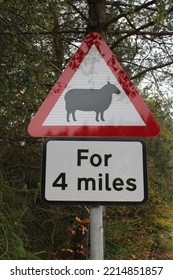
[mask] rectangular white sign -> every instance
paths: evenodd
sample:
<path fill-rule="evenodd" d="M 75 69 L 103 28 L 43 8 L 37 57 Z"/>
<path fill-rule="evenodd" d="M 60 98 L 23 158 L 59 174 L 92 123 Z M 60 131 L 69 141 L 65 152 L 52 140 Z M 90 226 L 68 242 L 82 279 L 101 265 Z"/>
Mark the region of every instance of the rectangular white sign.
<path fill-rule="evenodd" d="M 146 202 L 147 198 L 147 178 L 146 155 L 146 150 L 145 141 L 133 139 L 95 138 L 60 138 L 50 138 L 46 140 L 43 145 L 42 172 L 42 199 L 47 202 L 76 203 L 93 204 L 97 203 L 102 204 L 141 204 Z"/>

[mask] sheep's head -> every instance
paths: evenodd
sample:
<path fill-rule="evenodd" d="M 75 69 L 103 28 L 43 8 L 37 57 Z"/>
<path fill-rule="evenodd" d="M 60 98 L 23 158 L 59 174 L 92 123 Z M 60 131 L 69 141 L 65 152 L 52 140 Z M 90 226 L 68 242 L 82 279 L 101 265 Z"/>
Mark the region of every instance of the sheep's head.
<path fill-rule="evenodd" d="M 119 89 L 116 87 L 118 86 L 116 86 L 113 84 L 112 84 L 108 81 L 106 86 L 108 91 L 115 94 L 120 94 L 121 93 Z"/>

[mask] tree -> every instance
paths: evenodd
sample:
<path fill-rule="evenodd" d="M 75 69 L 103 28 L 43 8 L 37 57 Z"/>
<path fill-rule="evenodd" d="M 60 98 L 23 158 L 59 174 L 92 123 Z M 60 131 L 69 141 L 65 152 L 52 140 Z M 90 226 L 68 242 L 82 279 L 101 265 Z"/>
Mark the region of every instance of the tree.
<path fill-rule="evenodd" d="M 150 181 L 150 200 L 146 207 L 147 215 L 151 217 L 148 223 L 143 222 L 146 216 L 141 209 L 134 208 L 108 209 L 107 219 L 108 234 L 107 257 L 122 257 L 121 248 L 114 253 L 109 245 L 116 236 L 116 227 L 112 223 L 112 217 L 119 217 L 128 224 L 130 229 L 136 224 L 141 229 L 150 227 L 154 217 L 158 215 L 163 223 L 161 232 L 168 236 L 169 227 L 163 225 L 170 218 L 162 218 L 157 206 L 162 204 L 162 212 L 167 214 L 170 210 L 172 170 L 172 148 L 171 144 L 172 134 L 172 99 L 170 88 L 172 88 L 172 22 L 173 6 L 171 1 L 153 0 L 144 1 L 140 0 L 127 1 L 91 0 L 84 1 L 74 0 L 35 0 L 31 1 L 27 0 L 1 0 L 0 5 L 0 46 L 1 52 L 0 63 L 1 67 L 0 78 L 1 95 L 0 100 L 1 107 L 0 132 L 0 137 L 3 144 L 0 154 L 1 175 L 0 186 L 3 208 L 0 212 L 3 219 L 0 230 L 1 242 L 0 251 L 1 258 L 31 258 L 30 253 L 39 258 L 64 258 L 63 252 L 71 252 L 70 258 L 76 258 L 74 247 L 74 231 L 77 235 L 77 228 L 84 229 L 88 224 L 84 222 L 88 216 L 87 208 L 79 206 L 70 207 L 57 206 L 46 206 L 40 200 L 40 146 L 43 139 L 35 139 L 30 137 L 27 132 L 27 126 L 31 118 L 38 108 L 87 33 L 93 31 L 100 32 L 107 42 L 129 76 L 139 89 L 161 124 L 162 128 L 161 135 L 154 140 L 148 140 L 149 151 Z M 12 240 L 7 226 L 9 216 L 15 212 L 13 223 L 18 225 L 13 231 L 16 237 L 17 233 L 24 250 L 21 256 L 17 251 L 17 239 L 15 239 L 15 246 L 8 248 L 7 243 Z M 142 257 L 152 257 L 153 248 L 157 247 L 161 236 L 154 233 L 158 228 L 158 223 L 153 223 L 152 230 L 148 232 L 149 242 L 146 253 Z M 8 204 L 3 189 L 10 190 L 8 199 L 13 196 L 12 202 Z M 123 257 L 134 258 L 125 249 Z M 121 236 L 126 238 L 123 228 L 121 228 Z M 130 223 L 130 217 L 135 215 L 136 218 Z M 124 246 L 131 248 L 127 242 Z M 133 254 L 137 258 L 142 256 Z M 43 238 L 40 242 L 41 233 Z M 17 221 L 16 217 L 21 217 Z"/>

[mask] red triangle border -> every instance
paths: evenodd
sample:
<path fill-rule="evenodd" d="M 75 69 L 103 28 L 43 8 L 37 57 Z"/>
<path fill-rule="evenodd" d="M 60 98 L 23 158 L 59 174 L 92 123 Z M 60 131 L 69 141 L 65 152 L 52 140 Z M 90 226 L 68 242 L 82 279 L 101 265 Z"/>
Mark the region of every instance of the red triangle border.
<path fill-rule="evenodd" d="M 111 137 L 154 137 L 158 135 L 160 131 L 159 125 L 153 115 L 125 72 L 104 40 L 101 35 L 95 32 L 92 32 L 86 36 L 83 42 L 75 54 L 69 62 L 67 66 L 47 96 L 28 126 L 28 131 L 31 136 L 36 137 L 72 136 L 78 136 L 85 137 L 89 136 L 106 137 L 104 136 Z M 69 122 L 66 126 L 42 126 L 45 120 L 55 104 L 70 81 L 73 76 L 88 53 L 93 45 L 95 46 L 107 64 L 122 87 L 146 125 L 147 126 L 109 126 L 105 124 L 105 126 L 70 126 Z"/>

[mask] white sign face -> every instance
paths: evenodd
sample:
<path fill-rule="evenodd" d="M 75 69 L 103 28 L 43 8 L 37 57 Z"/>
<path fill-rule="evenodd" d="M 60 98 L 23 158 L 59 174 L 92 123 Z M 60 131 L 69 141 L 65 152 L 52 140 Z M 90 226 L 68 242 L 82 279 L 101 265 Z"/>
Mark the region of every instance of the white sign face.
<path fill-rule="evenodd" d="M 63 126 L 68 124 L 71 126 L 81 125 L 82 126 L 100 126 L 111 125 L 115 126 L 119 125 L 124 126 L 146 126 L 146 125 L 119 83 L 103 58 L 95 46 L 93 46 L 70 81 L 68 85 L 55 105 L 44 122 L 42 126 L 56 126 L 54 125 Z M 69 123 L 67 123 L 66 116 L 67 115 L 64 96 L 69 90 L 76 89 L 80 89 L 80 93 L 84 89 L 91 89 L 91 93 L 93 89 L 100 89 L 108 83 L 108 80 L 112 84 L 116 85 L 119 90 L 120 90 L 121 94 L 117 95 L 113 93 L 110 103 L 109 109 L 105 111 L 105 122 L 102 121 L 96 122 L 95 116 L 95 112 L 86 110 L 82 111 L 76 111 L 76 122 L 71 119 Z M 96 97 L 93 95 L 93 99 Z"/>
<path fill-rule="evenodd" d="M 145 142 L 141 140 L 124 140 L 114 139 L 80 138 L 49 138 L 44 142 L 43 149 L 42 176 L 42 198 L 47 202 L 76 203 L 93 204 L 97 203 L 102 204 L 141 204 L 147 201 L 147 180 L 146 153 Z"/>

